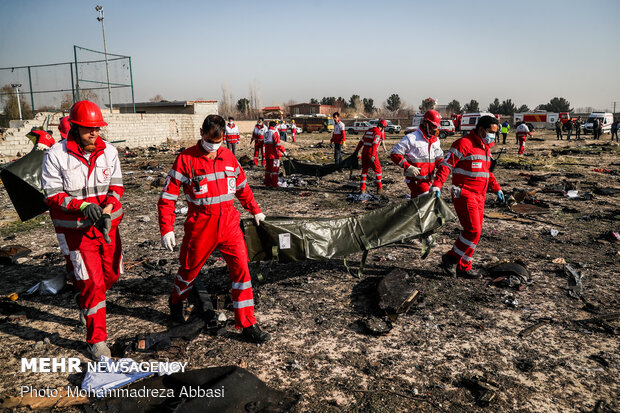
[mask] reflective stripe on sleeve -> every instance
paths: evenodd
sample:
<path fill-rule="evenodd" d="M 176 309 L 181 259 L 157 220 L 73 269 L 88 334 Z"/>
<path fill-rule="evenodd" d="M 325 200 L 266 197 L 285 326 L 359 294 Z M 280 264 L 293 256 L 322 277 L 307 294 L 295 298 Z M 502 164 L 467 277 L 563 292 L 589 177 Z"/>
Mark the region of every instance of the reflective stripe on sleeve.
<path fill-rule="evenodd" d="M 168 174 L 168 175 L 182 183 L 186 183 L 190 181 L 189 178 L 180 173 L 173 169 L 172 168 Z"/>
<path fill-rule="evenodd" d="M 178 199 L 178 195 L 174 195 L 166 192 L 162 192 L 161 197 L 163 199 L 175 201 Z"/>
<path fill-rule="evenodd" d="M 454 148 L 450 148 L 448 152 L 452 153 L 455 156 L 459 159 L 461 159 L 463 156 L 461 152 Z"/>
<path fill-rule="evenodd" d="M 239 184 L 238 184 L 236 188 L 237 190 L 242 189 L 247 185 L 247 179 L 246 179 L 243 181 Z"/>

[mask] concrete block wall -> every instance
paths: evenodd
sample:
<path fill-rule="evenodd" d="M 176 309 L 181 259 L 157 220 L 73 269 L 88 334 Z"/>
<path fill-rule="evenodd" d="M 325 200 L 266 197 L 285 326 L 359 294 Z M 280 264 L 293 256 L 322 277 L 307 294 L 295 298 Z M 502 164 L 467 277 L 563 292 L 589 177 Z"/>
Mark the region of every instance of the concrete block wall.
<path fill-rule="evenodd" d="M 176 142 L 184 140 L 197 140 L 199 136 L 199 131 L 206 114 L 137 114 L 103 113 L 104 120 L 108 123 L 107 127 L 102 128 L 101 134 L 108 142 L 123 141 L 114 144 L 118 147 L 146 147 L 171 142 Z M 58 121 L 64 114 L 42 112 L 37 114 L 35 119 L 25 121 L 24 127 L 7 129 L 0 140 L 0 157 L 15 157 L 19 153 L 24 154 L 29 152 L 33 147 L 32 143 L 25 135 L 34 127 L 40 127 L 49 116 L 49 129 L 53 131 L 53 135 L 56 140 L 60 140 L 60 135 L 57 129 Z M 251 133 L 254 121 L 241 121 L 244 122 L 241 133 Z"/>

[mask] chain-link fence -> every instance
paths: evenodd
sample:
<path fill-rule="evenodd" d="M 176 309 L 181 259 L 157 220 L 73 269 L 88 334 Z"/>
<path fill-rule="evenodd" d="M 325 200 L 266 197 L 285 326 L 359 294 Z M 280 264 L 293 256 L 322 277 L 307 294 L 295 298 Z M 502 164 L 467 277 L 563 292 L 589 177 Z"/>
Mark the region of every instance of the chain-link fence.
<path fill-rule="evenodd" d="M 103 110 L 110 105 L 134 103 L 133 83 L 131 63 L 131 57 L 108 53 L 106 63 L 106 54 L 74 45 L 73 62 L 0 68 L 0 98 L 3 120 L 20 119 L 20 110 L 22 119 L 33 118 L 38 111 L 68 111 L 75 101 L 87 99 L 97 103 Z"/>

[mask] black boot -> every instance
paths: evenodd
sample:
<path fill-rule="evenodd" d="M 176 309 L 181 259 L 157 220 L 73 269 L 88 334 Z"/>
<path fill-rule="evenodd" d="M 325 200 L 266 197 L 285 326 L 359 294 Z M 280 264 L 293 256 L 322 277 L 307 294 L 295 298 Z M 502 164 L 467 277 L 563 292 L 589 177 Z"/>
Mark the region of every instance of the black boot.
<path fill-rule="evenodd" d="M 185 313 L 185 309 L 187 302 L 186 300 L 182 300 L 173 305 L 172 301 L 172 297 L 169 297 L 170 320 L 175 323 L 184 323 L 187 321 Z"/>
<path fill-rule="evenodd" d="M 450 255 L 446 254 L 443 254 L 441 260 L 440 266 L 444 271 L 445 274 L 449 276 L 456 277 L 456 266 L 458 260 L 454 257 Z"/>
<path fill-rule="evenodd" d="M 267 333 L 261 330 L 257 323 L 251 326 L 244 328 L 241 335 L 246 341 L 259 344 L 264 343 L 270 339 L 270 335 Z"/>
<path fill-rule="evenodd" d="M 458 269 L 457 269 L 456 273 L 457 277 L 471 279 L 476 279 L 481 278 L 481 275 L 479 271 L 472 269 L 465 271 Z"/>

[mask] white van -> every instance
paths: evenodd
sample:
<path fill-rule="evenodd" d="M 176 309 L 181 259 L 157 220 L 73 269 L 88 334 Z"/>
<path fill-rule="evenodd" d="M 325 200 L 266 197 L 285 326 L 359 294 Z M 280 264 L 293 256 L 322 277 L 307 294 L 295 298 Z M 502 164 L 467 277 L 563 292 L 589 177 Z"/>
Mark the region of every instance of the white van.
<path fill-rule="evenodd" d="M 584 134 L 588 133 L 592 134 L 593 132 L 592 128 L 594 119 L 598 118 L 601 123 L 602 129 L 602 133 L 611 133 L 611 125 L 613 122 L 613 114 L 606 112 L 592 112 L 586 121 L 583 125 L 583 132 Z"/>
<path fill-rule="evenodd" d="M 461 130 L 464 135 L 471 131 L 475 129 L 477 123 L 480 117 L 485 116 L 490 116 L 494 117 L 496 116 L 489 112 L 476 112 L 474 113 L 467 113 L 463 114 L 461 122 Z"/>

